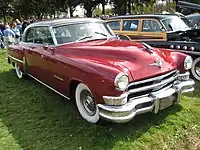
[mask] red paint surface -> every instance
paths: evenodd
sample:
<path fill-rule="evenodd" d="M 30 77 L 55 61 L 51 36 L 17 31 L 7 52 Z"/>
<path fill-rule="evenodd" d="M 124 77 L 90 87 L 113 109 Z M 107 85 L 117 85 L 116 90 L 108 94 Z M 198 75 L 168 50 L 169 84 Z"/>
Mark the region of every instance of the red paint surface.
<path fill-rule="evenodd" d="M 16 46 L 10 46 L 9 54 L 14 57 L 22 60 L 24 56 L 27 60 L 28 66 L 28 73 L 32 75 L 45 83 L 49 85 L 53 88 L 67 96 L 69 95 L 69 83 L 73 80 L 77 80 L 86 84 L 92 91 L 96 101 L 96 103 L 103 103 L 102 96 L 119 96 L 122 92 L 116 91 L 113 83 L 115 78 L 118 73 L 123 72 L 129 75 L 130 82 L 131 82 L 148 78 L 167 73 L 168 72 L 177 68 L 177 65 L 181 71 L 183 68 L 183 62 L 186 55 L 165 50 L 155 49 L 153 53 L 151 53 L 142 46 L 141 44 L 133 42 L 116 40 L 98 40 L 94 41 L 90 41 L 68 44 L 63 45 L 55 47 L 55 54 L 52 56 L 50 47 L 45 49 L 43 46 L 35 46 L 21 43 L 20 45 Z M 156 66 L 149 66 L 149 64 L 152 64 L 156 58 L 160 59 L 162 62 L 162 67 L 160 68 Z M 55 75 L 63 79 L 64 81 L 59 80 L 53 76 Z"/>

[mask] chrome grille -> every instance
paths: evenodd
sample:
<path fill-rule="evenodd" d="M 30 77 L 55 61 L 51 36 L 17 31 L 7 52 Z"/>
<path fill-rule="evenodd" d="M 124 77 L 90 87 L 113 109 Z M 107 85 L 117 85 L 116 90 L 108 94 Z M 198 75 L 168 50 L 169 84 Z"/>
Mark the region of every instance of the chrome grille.
<path fill-rule="evenodd" d="M 169 86 L 170 88 L 174 82 L 179 72 L 176 70 L 174 70 L 170 72 L 163 75 L 147 79 L 130 83 L 127 89 L 128 93 L 128 100 L 134 98 L 142 96 L 145 96 L 153 92 L 155 92 Z"/>

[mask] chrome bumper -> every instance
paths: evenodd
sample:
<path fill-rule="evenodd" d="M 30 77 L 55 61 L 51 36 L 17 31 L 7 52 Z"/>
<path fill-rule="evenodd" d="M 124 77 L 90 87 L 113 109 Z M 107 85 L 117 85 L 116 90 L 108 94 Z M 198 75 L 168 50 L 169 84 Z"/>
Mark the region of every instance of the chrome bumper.
<path fill-rule="evenodd" d="M 181 93 L 185 93 L 194 91 L 194 86 L 195 82 L 193 80 L 189 79 L 189 80 L 178 82 L 173 85 L 164 88 L 158 91 L 150 93 L 150 94 L 143 96 L 135 98 L 130 99 L 127 103 L 121 106 L 115 106 L 103 104 L 98 104 L 99 111 L 99 115 L 104 119 L 114 122 L 121 123 L 130 121 L 130 120 L 136 116 L 136 115 L 141 114 L 148 112 L 152 112 L 156 113 L 160 110 L 169 107 L 170 105 L 165 106 L 161 106 L 161 101 L 165 102 L 170 101 L 171 96 L 174 96 L 172 103 L 179 103 Z M 125 93 L 122 95 L 127 94 L 129 93 Z"/>

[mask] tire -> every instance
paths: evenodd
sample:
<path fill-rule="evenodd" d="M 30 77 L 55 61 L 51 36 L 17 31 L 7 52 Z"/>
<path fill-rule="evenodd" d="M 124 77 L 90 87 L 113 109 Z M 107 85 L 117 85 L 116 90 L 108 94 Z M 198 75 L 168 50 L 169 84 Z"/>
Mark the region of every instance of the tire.
<path fill-rule="evenodd" d="M 191 72 L 193 76 L 196 80 L 200 81 L 200 57 L 199 57 L 195 59 L 192 66 L 191 71 Z"/>
<path fill-rule="evenodd" d="M 18 78 L 21 79 L 23 78 L 23 73 L 17 63 L 15 63 L 15 71 Z"/>
<path fill-rule="evenodd" d="M 75 96 L 76 104 L 79 112 L 83 119 L 84 118 L 87 122 L 92 123 L 96 123 L 98 122 L 100 118 L 99 114 L 99 110 L 97 106 L 94 101 L 93 96 L 91 91 L 85 84 L 81 83 L 76 87 Z"/>

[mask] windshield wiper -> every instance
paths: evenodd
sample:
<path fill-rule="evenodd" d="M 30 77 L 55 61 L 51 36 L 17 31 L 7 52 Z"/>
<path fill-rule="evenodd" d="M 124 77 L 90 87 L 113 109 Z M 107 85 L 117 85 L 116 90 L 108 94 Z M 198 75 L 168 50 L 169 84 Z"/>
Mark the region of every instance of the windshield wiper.
<path fill-rule="evenodd" d="M 82 37 L 75 41 L 79 41 L 84 40 L 89 38 L 89 39 L 93 37 L 94 36 L 86 36 Z"/>
<path fill-rule="evenodd" d="M 107 37 L 109 37 L 105 34 L 100 32 L 94 32 L 95 34 L 99 34 L 104 36 Z"/>

